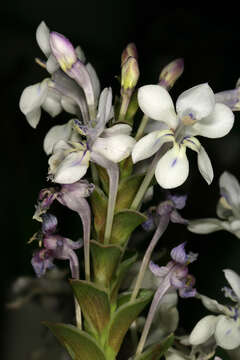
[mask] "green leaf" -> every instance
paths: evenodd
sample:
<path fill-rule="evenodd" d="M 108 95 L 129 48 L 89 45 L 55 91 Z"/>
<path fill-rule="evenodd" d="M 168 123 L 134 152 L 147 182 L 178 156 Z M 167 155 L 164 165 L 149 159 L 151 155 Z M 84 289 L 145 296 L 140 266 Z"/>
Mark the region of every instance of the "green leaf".
<path fill-rule="evenodd" d="M 101 166 L 96 164 L 96 166 L 98 173 L 102 186 L 103 189 L 106 194 L 108 194 L 109 188 L 109 177 L 107 172 L 105 168 L 101 167 Z"/>
<path fill-rule="evenodd" d="M 134 360 L 160 360 L 165 353 L 168 349 L 173 343 L 174 339 L 174 335 L 172 334 L 170 335 L 160 343 L 152 345 L 145 351 L 141 354 L 135 357 Z"/>
<path fill-rule="evenodd" d="M 112 279 L 118 266 L 120 258 L 122 253 L 122 249 L 117 245 L 112 244 L 108 245 L 104 245 L 93 240 L 91 242 L 91 250 L 94 275 L 95 282 L 102 285 L 107 288 L 109 288 Z"/>
<path fill-rule="evenodd" d="M 95 284 L 82 280 L 70 280 L 70 283 L 73 288 L 74 293 L 83 313 L 84 317 L 92 328 L 100 335 L 107 326 L 109 322 L 110 318 L 110 304 L 108 299 L 108 295 L 105 291 Z"/>
<path fill-rule="evenodd" d="M 128 210 L 123 210 L 115 214 L 113 222 L 112 232 L 111 236 L 110 243 L 115 244 L 123 245 L 128 239 L 131 234 L 135 229 L 138 226 L 142 223 L 147 220 L 147 217 L 139 212 L 138 212 L 134 210 L 126 209 Z"/>
<path fill-rule="evenodd" d="M 116 203 L 115 210 L 116 208 L 116 212 L 118 212 L 123 209 L 129 209 L 133 201 L 141 183 L 143 179 L 144 175 L 138 175 L 140 174 L 136 175 L 133 175 L 122 180 L 119 185 Z"/>
<path fill-rule="evenodd" d="M 130 155 L 129 157 L 123 160 L 119 163 L 120 177 L 120 181 L 125 178 L 126 178 L 130 177 L 132 173 L 133 165 L 132 157 Z"/>
<path fill-rule="evenodd" d="M 126 274 L 130 268 L 135 262 L 137 258 L 138 254 L 136 253 L 134 253 L 119 264 L 114 281 L 112 284 L 111 291 L 111 302 L 115 302 L 120 285 Z"/>
<path fill-rule="evenodd" d="M 118 308 L 114 314 L 111 321 L 109 332 L 108 344 L 113 350 L 117 354 L 119 350 L 122 343 L 123 339 L 131 324 L 135 320 L 152 298 L 152 291 L 144 290 L 140 292 L 140 293 L 138 298 L 132 302 L 133 303 L 128 302 Z"/>
<path fill-rule="evenodd" d="M 95 188 L 93 192 L 90 197 L 91 205 L 94 217 L 94 227 L 99 241 L 103 241 L 105 225 L 106 216 L 107 212 L 107 204 L 108 200 L 106 196 L 102 190 L 97 186 L 95 186 Z"/>
<path fill-rule="evenodd" d="M 73 360 L 106 360 L 104 354 L 101 349 L 96 342 L 90 335 L 74 326 L 65 324 L 57 323 L 43 322 L 43 324 L 47 326 L 53 333 L 57 338 L 62 345 L 67 349 L 70 355 Z"/>

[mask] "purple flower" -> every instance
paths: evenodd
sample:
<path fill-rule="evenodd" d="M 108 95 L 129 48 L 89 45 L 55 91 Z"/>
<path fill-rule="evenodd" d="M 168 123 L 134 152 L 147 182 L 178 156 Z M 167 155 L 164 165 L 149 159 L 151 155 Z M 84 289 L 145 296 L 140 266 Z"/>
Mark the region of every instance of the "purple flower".
<path fill-rule="evenodd" d="M 69 260 L 72 276 L 74 278 L 79 278 L 79 264 L 77 256 L 74 251 L 75 250 L 80 248 L 84 245 L 82 241 L 77 241 L 75 242 L 69 239 L 56 234 L 55 233 L 57 225 L 57 219 L 54 215 L 50 214 L 46 214 L 43 216 L 42 233 L 42 237 L 44 248 L 36 252 L 33 257 L 31 262 L 36 273 L 38 277 L 45 275 L 46 270 L 54 266 L 53 262 L 54 259 Z"/>
<path fill-rule="evenodd" d="M 150 269 L 154 275 L 163 278 L 166 287 L 173 287 L 179 290 L 179 296 L 184 298 L 188 297 L 192 297 L 196 295 L 196 291 L 193 287 L 195 284 L 195 278 L 191 275 L 189 275 L 188 270 L 188 264 L 196 260 L 197 254 L 190 253 L 188 254 L 186 253 L 185 248 L 186 243 L 183 243 L 172 249 L 171 254 L 170 253 L 172 260 L 165 266 L 160 267 L 152 262 L 151 261 L 149 265 Z"/>

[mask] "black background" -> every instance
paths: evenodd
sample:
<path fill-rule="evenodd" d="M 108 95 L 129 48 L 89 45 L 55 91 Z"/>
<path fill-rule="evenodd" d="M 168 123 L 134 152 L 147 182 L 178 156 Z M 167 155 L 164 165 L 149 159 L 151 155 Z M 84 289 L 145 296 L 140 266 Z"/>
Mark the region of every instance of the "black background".
<path fill-rule="evenodd" d="M 234 88 L 240 73 L 239 50 L 239 22 L 235 9 L 224 6 L 213 9 L 206 7 L 197 8 L 167 7 L 159 6 L 159 2 L 147 1 L 142 4 L 138 1 L 120 1 L 102 0 L 61 2 L 56 0 L 35 2 L 28 0 L 1 4 L 1 57 L 1 181 L 1 274 L 2 300 L 4 301 L 12 281 L 21 274 L 33 274 L 30 262 L 33 246 L 26 245 L 26 241 L 38 228 L 37 224 L 31 219 L 39 190 L 46 186 L 47 160 L 42 148 L 43 139 L 46 131 L 59 120 L 53 120 L 44 112 L 39 126 L 36 131 L 30 127 L 18 107 L 19 100 L 21 93 L 26 86 L 42 80 L 47 74 L 34 63 L 34 58 L 42 55 L 35 40 L 35 30 L 43 19 L 51 29 L 62 33 L 70 39 L 74 45 L 81 45 L 88 59 L 97 70 L 102 86 L 113 86 L 115 94 L 118 90 L 116 77 L 120 72 L 120 58 L 122 50 L 130 42 L 135 42 L 138 50 L 141 76 L 139 84 L 156 83 L 161 68 L 175 58 L 184 57 L 186 70 L 171 92 L 175 100 L 181 92 L 197 84 L 208 82 L 214 92 Z M 240 263 L 239 259 L 240 241 L 232 235 L 224 232 L 212 234 L 208 236 L 200 236 L 189 233 L 179 225 L 173 225 L 164 239 L 165 245 L 169 241 L 177 243 L 187 238 L 189 250 L 199 252 L 199 261 L 192 266 L 192 272 L 197 274 L 197 281 L 199 291 L 210 296 L 220 296 L 220 288 L 225 284 L 222 268 L 232 268 L 240 273 Z M 236 120 L 233 131 L 223 139 L 202 139 L 213 164 L 215 176 L 212 186 L 208 187 L 197 170 L 195 155 L 190 155 L 191 170 L 189 180 L 177 191 L 182 193 L 186 191 L 189 195 L 188 204 L 183 213 L 188 218 L 215 216 L 215 207 L 219 195 L 218 184 L 218 177 L 226 169 L 233 173 L 239 178 L 240 130 L 240 115 L 236 113 Z M 182 304 L 183 310 L 189 306 L 194 314 L 196 303 L 190 300 L 187 305 Z M 192 317 L 184 319 L 191 330 L 195 322 Z M 66 235 L 73 230 L 68 223 L 64 229 Z M 3 347 L 9 340 L 3 337 Z M 60 122 L 66 119 L 60 115 Z M 7 316 L 2 323 L 7 324 Z"/>

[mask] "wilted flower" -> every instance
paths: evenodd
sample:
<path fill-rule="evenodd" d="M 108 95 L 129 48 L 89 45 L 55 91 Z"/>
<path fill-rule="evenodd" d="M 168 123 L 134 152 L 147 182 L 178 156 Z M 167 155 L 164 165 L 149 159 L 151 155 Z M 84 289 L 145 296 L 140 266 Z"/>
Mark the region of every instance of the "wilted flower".
<path fill-rule="evenodd" d="M 240 318 L 239 314 L 240 306 L 240 278 L 233 270 L 225 269 L 224 274 L 232 289 L 224 287 L 223 290 L 226 296 L 236 303 L 232 306 L 220 305 L 217 301 L 202 295 L 199 295 L 204 306 L 210 311 L 220 314 L 218 315 L 208 315 L 199 321 L 190 334 L 190 344 L 197 345 L 206 342 L 210 337 L 214 336 L 217 345 L 225 349 L 230 350 L 237 348 L 240 344 Z"/>
<path fill-rule="evenodd" d="M 133 150 L 132 156 L 134 163 L 150 157 L 158 151 L 164 143 L 172 143 L 172 148 L 165 153 L 160 159 L 155 170 L 155 175 L 158 182 L 163 188 L 174 188 L 184 183 L 188 176 L 189 170 L 189 163 L 186 154 L 187 147 L 197 152 L 198 156 L 198 166 L 200 172 L 209 185 L 212 181 L 213 173 L 211 162 L 205 150 L 194 135 L 199 135 L 211 138 L 218 138 L 226 135 L 232 128 L 234 121 L 234 116 L 230 108 L 223 104 L 217 103 L 216 104 L 214 94 L 208 84 L 200 84 L 182 93 L 177 100 L 176 105 L 177 115 L 175 112 L 172 100 L 166 89 L 158 85 L 147 85 L 140 88 L 138 92 L 138 97 L 139 105 L 143 112 L 149 117 L 159 122 L 156 128 L 161 129 L 153 131 L 138 141 Z"/>
<path fill-rule="evenodd" d="M 217 214 L 220 219 L 216 218 L 210 218 L 191 220 L 189 221 L 188 230 L 195 233 L 202 234 L 206 234 L 221 230 L 225 230 L 233 233 L 236 237 L 240 238 L 240 185 L 237 179 L 233 175 L 228 172 L 225 172 L 220 176 L 219 181 L 220 191 L 221 197 L 218 202 L 217 207 Z"/>

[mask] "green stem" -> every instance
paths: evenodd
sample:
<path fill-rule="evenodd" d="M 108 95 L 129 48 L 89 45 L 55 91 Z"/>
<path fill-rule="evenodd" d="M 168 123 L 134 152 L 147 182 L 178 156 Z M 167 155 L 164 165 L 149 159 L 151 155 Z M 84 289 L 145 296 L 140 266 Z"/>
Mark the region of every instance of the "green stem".
<path fill-rule="evenodd" d="M 161 236 L 162 236 L 166 229 L 169 223 L 169 215 L 164 215 L 160 217 L 160 218 L 158 226 L 151 241 L 143 258 L 140 269 L 138 273 L 138 274 L 135 286 L 131 296 L 130 302 L 133 302 L 136 298 L 141 287 L 142 282 L 151 257 L 153 251 Z"/>
<path fill-rule="evenodd" d="M 77 328 L 81 330 L 82 328 L 81 312 L 81 309 L 76 298 L 74 296 L 75 310 L 76 322 Z"/>
<path fill-rule="evenodd" d="M 142 119 L 136 135 L 135 138 L 136 141 L 138 141 L 142 136 L 144 132 L 144 131 L 149 119 L 145 114 Z"/>
<path fill-rule="evenodd" d="M 114 215 L 116 199 L 117 197 L 118 188 L 119 176 L 119 171 L 118 167 L 115 163 L 116 167 L 115 165 L 111 170 L 107 169 L 109 177 L 109 188 L 108 205 L 106 222 L 105 229 L 104 240 L 104 244 L 108 244 L 110 240 L 111 234 Z"/>
<path fill-rule="evenodd" d="M 128 95 L 124 94 L 123 93 L 121 105 L 119 113 L 118 122 L 123 122 L 125 118 L 129 104 L 130 100 L 130 97 Z"/>

